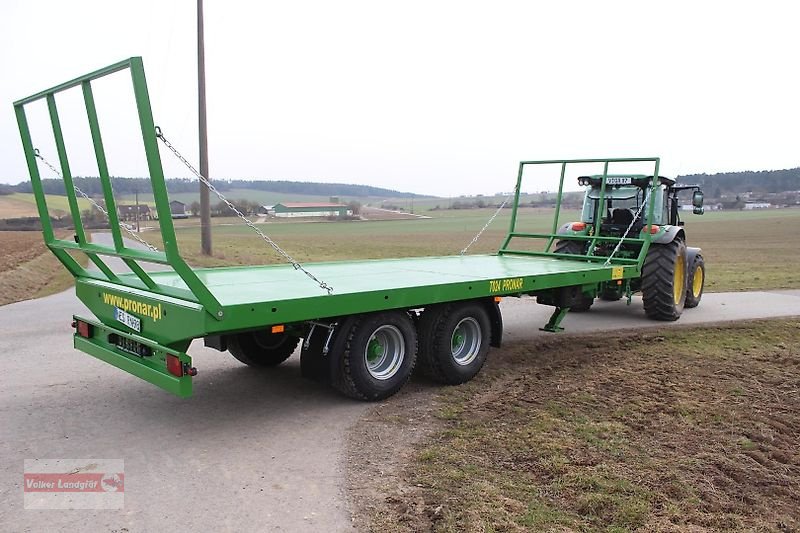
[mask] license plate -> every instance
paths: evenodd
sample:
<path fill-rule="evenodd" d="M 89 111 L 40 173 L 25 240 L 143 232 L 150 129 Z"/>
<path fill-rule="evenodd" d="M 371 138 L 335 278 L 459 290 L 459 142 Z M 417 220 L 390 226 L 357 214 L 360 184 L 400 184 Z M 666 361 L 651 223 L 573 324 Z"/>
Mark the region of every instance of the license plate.
<path fill-rule="evenodd" d="M 114 317 L 117 321 L 138 332 L 141 332 L 141 320 L 119 308 L 115 307 L 114 310 Z"/>
<path fill-rule="evenodd" d="M 632 177 L 606 177 L 606 185 L 627 185 L 632 183 Z"/>

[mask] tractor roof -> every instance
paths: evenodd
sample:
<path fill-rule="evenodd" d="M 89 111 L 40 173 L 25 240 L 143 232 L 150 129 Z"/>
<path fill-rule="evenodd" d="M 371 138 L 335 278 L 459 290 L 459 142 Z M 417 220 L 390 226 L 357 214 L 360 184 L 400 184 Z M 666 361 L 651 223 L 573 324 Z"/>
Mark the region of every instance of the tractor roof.
<path fill-rule="evenodd" d="M 617 187 L 626 185 L 629 186 L 645 187 L 649 186 L 653 177 L 641 174 L 608 174 L 606 177 L 606 185 L 609 187 L 613 186 Z M 602 181 L 603 175 L 592 175 L 588 176 L 582 176 L 578 178 L 579 185 L 590 185 L 593 187 L 599 187 Z M 676 183 L 675 179 L 659 176 L 659 182 L 670 187 Z"/>

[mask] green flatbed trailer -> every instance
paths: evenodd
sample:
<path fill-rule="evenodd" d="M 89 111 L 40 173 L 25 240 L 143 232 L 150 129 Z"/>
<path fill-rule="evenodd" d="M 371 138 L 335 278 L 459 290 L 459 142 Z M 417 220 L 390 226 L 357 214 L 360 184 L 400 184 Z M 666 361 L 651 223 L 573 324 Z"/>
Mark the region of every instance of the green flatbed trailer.
<path fill-rule="evenodd" d="M 568 165 L 582 163 L 603 164 L 601 196 L 604 192 L 610 164 L 652 163 L 652 192 L 658 188 L 659 158 L 522 161 L 519 166 L 509 234 L 496 254 L 312 263 L 302 265 L 333 289 L 329 291 L 291 265 L 191 269 L 179 254 L 141 57 L 134 57 L 13 103 L 47 246 L 76 279 L 76 294 L 95 317 L 74 316 L 74 346 L 78 349 L 178 395 L 190 396 L 195 369 L 186 351 L 193 339 L 204 338 L 208 346 L 229 351 L 241 361 L 257 366 L 276 365 L 291 354 L 301 340 L 303 373 L 331 384 L 352 397 L 370 400 L 385 398 L 398 390 L 406 381 L 417 361 L 432 376 L 446 383 L 460 383 L 473 377 L 484 363 L 489 346 L 501 345 L 502 320 L 497 302 L 504 296 L 532 295 L 556 309 L 544 330 L 555 331 L 568 310 L 581 296 L 594 295 L 600 282 L 625 284 L 639 277 L 652 237 L 648 230 L 624 240 L 641 246 L 637 257 L 603 257 L 554 253 L 556 241 L 618 242 L 620 237 L 557 234 L 560 204 Z M 130 77 L 165 251 L 144 250 L 128 246 L 123 238 L 91 85 L 98 78 L 128 70 Z M 56 94 L 71 89 L 82 91 L 114 246 L 90 243 L 81 219 L 59 118 Z M 58 239 L 54 234 L 24 107 L 41 99 L 46 102 L 75 232 L 73 240 Z M 520 186 L 526 166 L 551 164 L 560 177 L 558 204 L 550 233 L 536 234 L 517 231 Z M 103 258 L 119 257 L 131 271 L 127 273 L 113 272 Z M 543 251 L 530 251 L 530 246 L 515 247 L 516 242 L 530 243 L 531 238 L 544 240 Z M 85 269 L 69 252 L 85 254 L 98 270 Z M 140 265 L 144 262 L 169 266 L 168 271 L 148 272 Z M 653 220 L 652 201 L 646 219 Z"/>

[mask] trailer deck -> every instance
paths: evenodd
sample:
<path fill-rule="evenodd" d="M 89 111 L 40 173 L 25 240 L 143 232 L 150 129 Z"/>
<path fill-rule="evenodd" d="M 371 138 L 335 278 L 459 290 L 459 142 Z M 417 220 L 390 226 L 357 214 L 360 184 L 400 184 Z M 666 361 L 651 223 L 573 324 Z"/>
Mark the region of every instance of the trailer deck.
<path fill-rule="evenodd" d="M 194 269 L 197 275 L 223 307 L 312 298 L 333 299 L 368 293 L 387 293 L 419 288 L 429 292 L 455 284 L 474 284 L 473 289 L 479 296 L 548 288 L 563 285 L 564 275 L 573 275 L 578 284 L 610 279 L 613 267 L 579 261 L 534 257 L 487 255 L 470 255 L 316 263 L 304 265 L 335 288 L 334 293 L 329 296 L 310 280 L 300 275 L 289 265 L 273 265 L 241 267 Z M 151 272 L 150 277 L 158 284 L 188 290 L 184 281 L 174 271 Z M 501 285 L 493 291 L 488 281 L 523 278 L 523 285 L 510 289 Z M 128 274 L 128 282 L 138 281 L 133 274 Z M 466 290 L 463 297 L 471 297 Z"/>

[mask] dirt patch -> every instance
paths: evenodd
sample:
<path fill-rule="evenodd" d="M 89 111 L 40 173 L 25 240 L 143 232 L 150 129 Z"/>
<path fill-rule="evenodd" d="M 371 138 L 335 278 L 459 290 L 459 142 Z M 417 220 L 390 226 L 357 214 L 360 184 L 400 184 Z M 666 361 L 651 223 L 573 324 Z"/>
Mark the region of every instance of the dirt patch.
<path fill-rule="evenodd" d="M 800 319 L 683 329 L 581 336 L 554 336 L 532 345 L 515 344 L 493 352 L 483 373 L 466 386 L 413 391 L 374 409 L 355 429 L 351 441 L 349 483 L 357 524 L 362 530 L 387 531 L 660 530 L 755 530 L 794 531 L 800 528 L 800 343 Z"/>
<path fill-rule="evenodd" d="M 43 296 L 63 290 L 73 284 L 73 278 L 46 247 L 40 232 L 26 231 L 0 231 L 0 301 L 0 305 Z M 64 234 L 59 236 L 63 238 L 68 234 Z"/>

